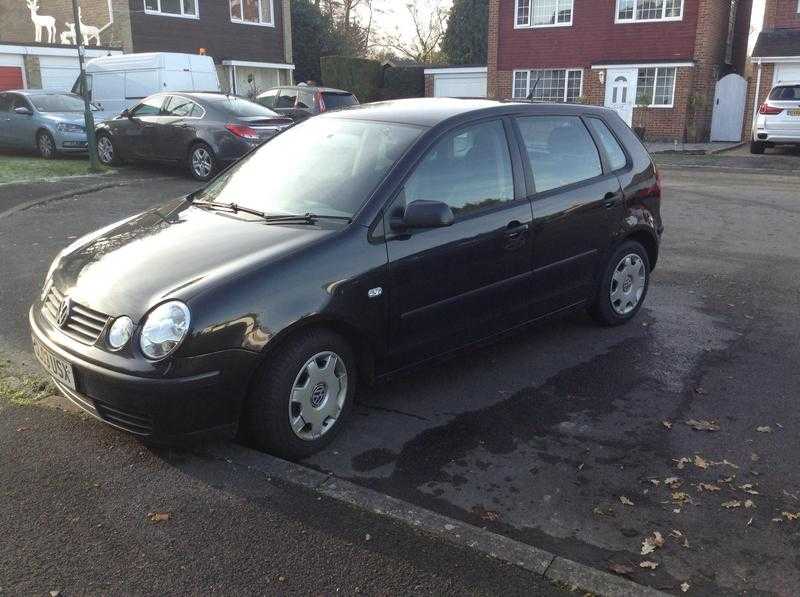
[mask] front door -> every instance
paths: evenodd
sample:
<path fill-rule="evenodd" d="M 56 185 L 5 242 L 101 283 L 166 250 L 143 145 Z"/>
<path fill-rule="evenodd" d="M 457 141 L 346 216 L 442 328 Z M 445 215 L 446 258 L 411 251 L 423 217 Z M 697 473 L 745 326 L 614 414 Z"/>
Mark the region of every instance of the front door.
<path fill-rule="evenodd" d="M 632 69 L 609 69 L 606 74 L 606 89 L 605 106 L 615 110 L 628 125 L 632 127 L 633 113 L 636 97 L 638 73 L 638 69 Z"/>
<path fill-rule="evenodd" d="M 531 259 L 532 248 L 530 232 L 532 209 L 527 199 L 519 166 L 513 169 L 505 122 L 497 119 L 468 126 L 446 134 L 423 158 L 388 211 L 385 222 L 390 278 L 390 348 L 393 367 L 434 356 L 529 319 Z M 451 227 L 393 232 L 391 218 L 402 217 L 406 205 L 420 199 L 446 202 L 454 212 L 455 222 Z"/>
<path fill-rule="evenodd" d="M 131 111 L 131 115 L 127 122 L 122 122 L 123 136 L 123 142 L 128 151 L 135 157 L 145 159 L 152 159 L 157 158 L 156 151 L 156 135 L 157 127 L 161 118 L 161 108 L 166 96 L 156 95 L 145 99 Z"/>

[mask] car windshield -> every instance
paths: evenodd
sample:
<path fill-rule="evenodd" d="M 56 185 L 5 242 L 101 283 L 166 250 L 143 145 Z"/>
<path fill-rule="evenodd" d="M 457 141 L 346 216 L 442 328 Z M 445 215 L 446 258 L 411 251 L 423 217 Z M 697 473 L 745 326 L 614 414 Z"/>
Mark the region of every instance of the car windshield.
<path fill-rule="evenodd" d="M 50 95 L 32 95 L 27 97 L 39 112 L 84 112 L 84 104 L 83 99 L 76 95 L 68 94 L 54 94 Z"/>
<path fill-rule="evenodd" d="M 347 107 L 357 105 L 358 101 L 352 94 L 331 93 L 327 92 L 322 94 L 325 105 L 328 110 L 333 110 Z"/>
<path fill-rule="evenodd" d="M 775 87 L 770 95 L 770 100 L 779 101 L 800 101 L 800 84 L 798 85 L 790 85 Z"/>
<path fill-rule="evenodd" d="M 261 105 L 242 98 L 229 96 L 215 102 L 215 106 L 224 110 L 234 116 L 241 117 L 277 117 L 278 114 Z"/>
<path fill-rule="evenodd" d="M 320 117 L 312 119 L 286 130 L 216 179 L 193 197 L 198 200 L 241 205 L 273 215 L 310 213 L 322 216 L 353 216 L 397 161 L 424 130 L 420 127 L 400 124 Z"/>

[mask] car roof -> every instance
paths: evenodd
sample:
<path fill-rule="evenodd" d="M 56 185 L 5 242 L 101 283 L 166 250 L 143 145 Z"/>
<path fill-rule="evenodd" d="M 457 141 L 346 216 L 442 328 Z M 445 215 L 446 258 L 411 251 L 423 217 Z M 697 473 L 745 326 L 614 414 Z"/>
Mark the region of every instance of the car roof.
<path fill-rule="evenodd" d="M 310 91 L 314 92 L 319 91 L 325 93 L 330 93 L 352 95 L 352 92 L 335 88 L 322 86 L 296 85 L 275 87 L 263 93 L 280 89 L 292 89 Z"/>
<path fill-rule="evenodd" d="M 14 93 L 28 96 L 45 95 L 76 95 L 72 93 L 67 91 L 51 89 L 18 89 L 14 90 L 6 90 L 1 93 Z"/>
<path fill-rule="evenodd" d="M 577 115 L 587 113 L 605 114 L 609 109 L 594 106 L 558 103 L 508 102 L 480 99 L 428 98 L 415 98 L 411 99 L 394 100 L 354 106 L 338 111 L 321 115 L 328 118 L 344 118 L 356 120 L 369 120 L 432 127 L 450 119 L 469 114 L 488 116 L 494 113 L 551 114 L 556 113 Z"/>

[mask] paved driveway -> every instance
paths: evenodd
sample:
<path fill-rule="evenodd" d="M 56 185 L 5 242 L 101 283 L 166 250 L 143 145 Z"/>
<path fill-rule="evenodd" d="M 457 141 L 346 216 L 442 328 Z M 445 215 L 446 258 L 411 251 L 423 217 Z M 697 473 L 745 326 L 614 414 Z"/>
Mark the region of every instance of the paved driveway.
<path fill-rule="evenodd" d="M 673 591 L 687 581 L 695 593 L 768 592 L 792 596 L 800 582 L 800 568 L 796 556 L 800 534 L 800 486 L 797 397 L 800 392 L 798 325 L 800 254 L 800 179 L 789 171 L 765 174 L 733 165 L 727 169 L 695 167 L 664 168 L 666 240 L 646 308 L 635 322 L 620 329 L 600 329 L 579 313 L 531 329 L 485 349 L 476 350 L 364 391 L 353 423 L 328 452 L 308 461 L 309 465 L 602 568 L 614 563 L 631 567 L 635 580 Z M 3 293 L 3 312 L 11 314 L 0 341 L 26 359 L 25 304 L 37 290 L 50 257 L 73 236 L 176 193 L 177 188 L 142 189 L 129 192 L 129 206 L 100 196 L 28 210 L 0 221 L 0 244 L 18 258 L 3 261 L 0 274 L 14 289 Z M 657 530 L 665 544 L 643 558 L 642 541 Z M 643 559 L 657 564 L 655 571 L 638 567 Z"/>

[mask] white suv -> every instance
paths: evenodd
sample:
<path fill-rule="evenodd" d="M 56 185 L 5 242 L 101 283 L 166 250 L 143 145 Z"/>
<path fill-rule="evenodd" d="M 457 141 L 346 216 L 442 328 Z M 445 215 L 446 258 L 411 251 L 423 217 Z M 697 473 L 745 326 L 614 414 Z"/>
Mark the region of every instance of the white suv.
<path fill-rule="evenodd" d="M 762 154 L 766 148 L 781 144 L 793 144 L 800 145 L 800 82 L 783 82 L 773 87 L 767 99 L 760 107 L 754 124 L 750 150 L 754 154 Z"/>

